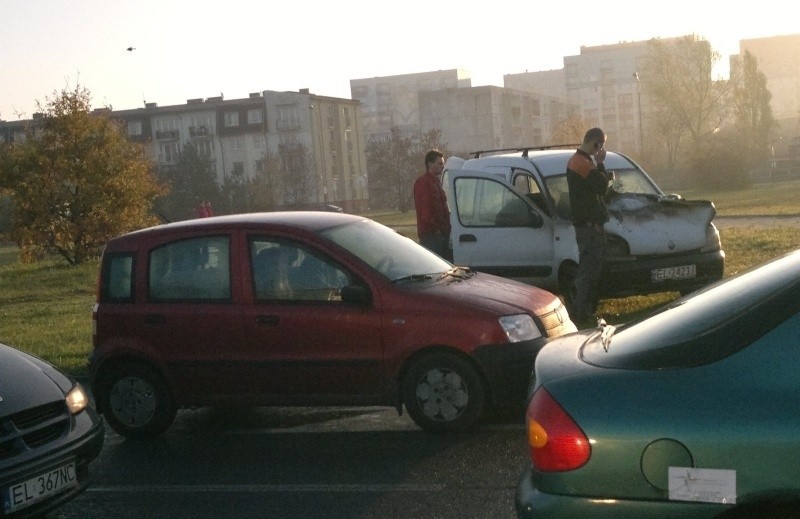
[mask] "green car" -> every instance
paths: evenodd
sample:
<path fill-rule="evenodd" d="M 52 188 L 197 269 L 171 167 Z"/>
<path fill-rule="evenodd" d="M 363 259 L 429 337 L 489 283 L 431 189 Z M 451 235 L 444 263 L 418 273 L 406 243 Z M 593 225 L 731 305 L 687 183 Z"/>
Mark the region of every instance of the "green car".
<path fill-rule="evenodd" d="M 560 518 L 800 517 L 800 250 L 677 300 L 645 318 L 619 326 L 604 325 L 548 341 L 536 359 L 526 420 L 532 466 L 520 477 L 515 502 L 517 517 Z"/>

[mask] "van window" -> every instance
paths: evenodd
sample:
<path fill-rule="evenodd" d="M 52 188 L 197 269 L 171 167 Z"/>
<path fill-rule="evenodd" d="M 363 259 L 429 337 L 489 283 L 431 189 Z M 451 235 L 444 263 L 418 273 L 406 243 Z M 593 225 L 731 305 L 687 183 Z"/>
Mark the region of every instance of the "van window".
<path fill-rule="evenodd" d="M 483 178 L 458 178 L 455 183 L 456 197 L 456 209 L 459 220 L 465 227 L 518 227 L 531 225 L 531 206 L 517 194 L 502 183 Z"/>
<path fill-rule="evenodd" d="M 184 240 L 163 245 L 151 251 L 149 261 L 149 287 L 150 297 L 157 300 L 222 300 L 230 298 L 229 238 L 225 236 L 212 236 Z"/>
<path fill-rule="evenodd" d="M 133 254 L 115 254 L 104 257 L 103 271 L 102 276 L 103 283 L 101 289 L 101 299 L 104 301 L 123 302 L 131 302 L 133 298 L 132 274 L 133 270 Z"/>
<path fill-rule="evenodd" d="M 263 238 L 259 237 L 251 239 L 251 265 L 255 292 L 257 300 L 310 301 L 341 301 L 341 288 L 350 284 L 350 278 L 344 269 L 326 256 L 315 253 L 299 244 L 290 240 Z"/>

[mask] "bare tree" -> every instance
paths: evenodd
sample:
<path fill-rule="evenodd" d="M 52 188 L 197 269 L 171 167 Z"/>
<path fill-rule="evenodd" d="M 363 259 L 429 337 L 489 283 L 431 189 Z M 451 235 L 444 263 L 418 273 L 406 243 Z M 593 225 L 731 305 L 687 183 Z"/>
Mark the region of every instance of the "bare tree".
<path fill-rule="evenodd" d="M 775 125 L 773 114 L 770 104 L 772 96 L 767 87 L 766 76 L 759 69 L 756 57 L 748 51 L 744 52 L 738 72 L 732 74 L 731 80 L 733 84 L 733 102 L 736 127 L 742 136 L 741 143 L 748 151 L 748 155 L 756 162 L 762 161 L 769 155 L 769 145 Z"/>
<path fill-rule="evenodd" d="M 278 155 L 281 162 L 281 185 L 284 204 L 299 207 L 312 201 L 312 197 L 315 193 L 316 181 L 315 173 L 312 167 L 313 162 L 310 158 L 306 146 L 301 143 L 279 145 Z"/>

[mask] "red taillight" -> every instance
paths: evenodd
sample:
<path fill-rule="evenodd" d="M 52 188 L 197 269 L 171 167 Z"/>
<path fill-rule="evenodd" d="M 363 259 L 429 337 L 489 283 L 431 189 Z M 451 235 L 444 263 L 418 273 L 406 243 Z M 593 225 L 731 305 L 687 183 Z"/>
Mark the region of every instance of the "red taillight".
<path fill-rule="evenodd" d="M 526 421 L 531 460 L 535 469 L 546 472 L 567 471 L 576 469 L 584 465 L 590 458 L 591 450 L 588 438 L 572 418 L 542 386 L 535 393 L 527 408 Z"/>

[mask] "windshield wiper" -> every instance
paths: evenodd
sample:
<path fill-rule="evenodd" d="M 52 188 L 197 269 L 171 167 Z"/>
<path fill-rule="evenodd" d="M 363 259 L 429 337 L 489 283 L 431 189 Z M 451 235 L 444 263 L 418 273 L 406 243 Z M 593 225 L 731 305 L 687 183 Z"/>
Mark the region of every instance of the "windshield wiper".
<path fill-rule="evenodd" d="M 460 279 L 467 279 L 471 277 L 475 274 L 471 268 L 463 266 L 453 266 L 452 268 L 444 272 L 440 275 L 439 279 L 450 276 Z"/>
<path fill-rule="evenodd" d="M 396 283 L 410 281 L 420 281 L 429 280 L 433 278 L 430 274 L 413 274 L 394 279 L 393 278 L 392 283 Z"/>
<path fill-rule="evenodd" d="M 601 328 L 600 339 L 605 352 L 608 352 L 611 340 L 616 328 L 615 326 L 607 324 L 604 319 L 600 318 L 598 320 L 598 326 Z"/>

